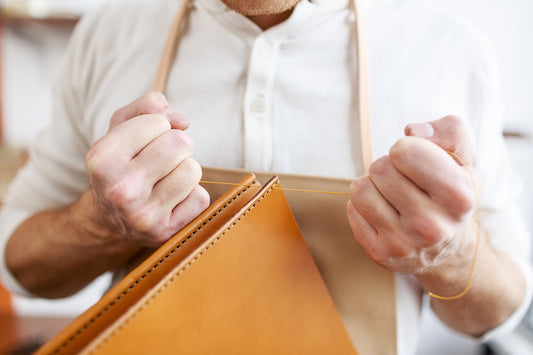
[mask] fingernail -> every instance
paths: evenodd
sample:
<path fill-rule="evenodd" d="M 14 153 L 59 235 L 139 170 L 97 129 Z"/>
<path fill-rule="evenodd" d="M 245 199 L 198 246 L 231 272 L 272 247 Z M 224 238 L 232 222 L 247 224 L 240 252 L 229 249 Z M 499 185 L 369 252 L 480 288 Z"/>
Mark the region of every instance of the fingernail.
<path fill-rule="evenodd" d="M 429 138 L 433 137 L 434 133 L 434 129 L 432 125 L 431 124 L 426 122 L 427 123 L 417 123 L 409 124 L 406 128 L 406 135 L 413 136 L 415 136 L 425 138 Z"/>

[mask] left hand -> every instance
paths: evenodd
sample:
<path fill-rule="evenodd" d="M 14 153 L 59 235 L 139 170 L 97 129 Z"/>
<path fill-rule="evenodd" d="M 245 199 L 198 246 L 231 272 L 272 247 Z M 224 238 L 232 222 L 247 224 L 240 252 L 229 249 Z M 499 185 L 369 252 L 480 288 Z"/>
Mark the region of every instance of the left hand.
<path fill-rule="evenodd" d="M 451 265 L 466 270 L 470 266 L 477 228 L 471 219 L 476 203 L 476 190 L 480 191 L 477 183 L 473 186 L 475 154 L 465 126 L 456 116 L 448 116 L 432 122 L 407 125 L 406 136 L 398 140 L 391 148 L 388 156 L 381 157 L 371 165 L 369 175 L 358 178 L 351 184 L 347 215 L 355 237 L 371 258 L 384 267 L 394 272 L 409 273 L 419 276 L 439 270 L 445 265 Z M 462 159 L 461 163 L 455 160 L 447 151 L 454 153 Z"/>

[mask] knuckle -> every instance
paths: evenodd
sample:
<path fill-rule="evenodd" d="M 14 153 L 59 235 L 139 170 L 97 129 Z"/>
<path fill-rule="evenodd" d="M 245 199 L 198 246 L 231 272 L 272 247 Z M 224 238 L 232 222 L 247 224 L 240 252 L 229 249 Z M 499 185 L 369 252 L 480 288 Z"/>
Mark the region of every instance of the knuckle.
<path fill-rule="evenodd" d="M 105 196 L 107 201 L 116 206 L 122 209 L 124 209 L 138 201 L 142 199 L 142 190 L 138 184 L 133 177 L 129 176 L 124 176 L 107 189 Z"/>
<path fill-rule="evenodd" d="M 389 156 L 383 156 L 375 161 L 370 165 L 369 170 L 370 175 L 375 176 L 382 176 L 386 174 L 386 173 L 389 169 L 391 165 L 390 158 Z"/>
<path fill-rule="evenodd" d="M 200 165 L 196 160 L 189 156 L 189 157 L 185 158 L 180 165 L 180 168 L 183 169 L 185 175 L 192 185 L 193 184 L 198 184 L 201 178 L 202 174 L 202 170 Z"/>
<path fill-rule="evenodd" d="M 413 231 L 420 235 L 425 242 L 424 247 L 432 246 L 438 244 L 446 238 L 447 232 L 442 223 L 438 221 L 438 219 L 426 213 L 421 213 L 416 218 L 412 218 L 409 223 Z"/>
<path fill-rule="evenodd" d="M 475 207 L 476 203 L 476 195 L 474 190 L 467 184 L 460 184 L 451 189 L 449 195 L 453 204 L 453 212 L 460 217 L 470 212 Z"/>
<path fill-rule="evenodd" d="M 97 142 L 88 152 L 85 158 L 85 165 L 89 174 L 93 178 L 100 179 L 104 178 L 108 170 L 107 156 L 102 148 L 101 150 Z"/>
<path fill-rule="evenodd" d="M 449 115 L 442 118 L 444 125 L 443 130 L 445 135 L 447 139 L 453 142 L 457 141 L 462 135 L 463 129 L 463 123 L 462 119 L 458 116 L 454 115 Z"/>
<path fill-rule="evenodd" d="M 138 232 L 150 234 L 154 237 L 158 235 L 157 230 L 157 226 L 161 225 L 157 219 L 157 208 L 150 204 L 148 204 L 138 209 L 130 215 L 132 225 Z"/>
<path fill-rule="evenodd" d="M 203 187 L 199 186 L 196 189 L 196 198 L 198 207 L 200 211 L 204 210 L 209 206 L 210 202 L 210 196 L 208 192 Z"/>
<path fill-rule="evenodd" d="M 125 106 L 115 111 L 111 117 L 109 125 L 109 127 L 114 127 L 123 120 L 120 119 L 124 116 L 125 116 L 125 112 L 127 112 L 127 106 Z"/>
<path fill-rule="evenodd" d="M 451 114 L 453 115 L 448 115 L 443 118 L 446 122 L 450 130 L 451 129 L 456 129 L 456 130 L 462 127 L 462 120 L 459 116 L 455 115 Z"/>
<path fill-rule="evenodd" d="M 357 197 L 363 195 L 367 195 L 373 187 L 373 185 L 370 179 L 370 178 L 365 176 L 354 180 L 352 182 L 350 185 L 350 193 L 352 197 L 356 197 L 355 200 L 351 200 L 355 204 L 359 200 Z"/>
<path fill-rule="evenodd" d="M 156 91 L 152 91 L 145 95 L 142 100 L 142 108 L 147 112 L 159 112 L 163 110 L 167 104 L 165 96 L 161 93 Z"/>
<path fill-rule="evenodd" d="M 169 136 L 173 145 L 180 149 L 186 150 L 191 152 L 191 155 L 194 147 L 194 143 L 191 137 L 186 133 L 180 130 L 174 129 L 173 129 L 169 131 Z"/>
<path fill-rule="evenodd" d="M 413 143 L 416 138 L 414 137 L 402 137 L 395 142 L 390 149 L 389 154 L 391 161 L 399 161 L 416 159 L 416 152 L 414 148 L 414 144 Z"/>
<path fill-rule="evenodd" d="M 366 251 L 366 253 L 373 261 L 382 266 L 386 268 L 390 267 L 391 261 L 391 257 L 387 251 L 383 250 L 378 250 L 377 249 L 370 251 Z"/>
<path fill-rule="evenodd" d="M 171 125 L 167 118 L 162 114 L 152 114 L 147 117 L 146 116 L 147 122 L 147 123 L 154 127 L 156 126 L 160 130 L 164 132 L 172 130 L 171 129 Z"/>

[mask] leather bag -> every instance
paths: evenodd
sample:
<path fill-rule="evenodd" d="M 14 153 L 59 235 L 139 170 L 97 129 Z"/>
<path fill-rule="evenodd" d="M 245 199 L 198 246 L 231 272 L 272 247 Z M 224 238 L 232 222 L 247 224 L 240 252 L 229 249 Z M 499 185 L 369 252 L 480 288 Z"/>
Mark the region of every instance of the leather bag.
<path fill-rule="evenodd" d="M 312 257 L 301 235 L 278 181 L 275 177 L 263 186 L 258 185 L 254 175 L 250 174 L 208 208 L 205 212 L 156 251 L 110 291 L 98 302 L 42 348 L 37 354 L 71 354 L 75 353 L 106 354 L 344 354 L 357 354 Z"/>

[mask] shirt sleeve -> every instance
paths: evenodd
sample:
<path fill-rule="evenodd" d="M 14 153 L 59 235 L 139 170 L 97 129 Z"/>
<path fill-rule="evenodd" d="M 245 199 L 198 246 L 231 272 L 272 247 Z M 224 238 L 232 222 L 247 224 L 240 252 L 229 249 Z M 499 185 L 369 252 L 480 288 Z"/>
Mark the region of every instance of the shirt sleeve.
<path fill-rule="evenodd" d="M 531 301 L 533 290 L 533 276 L 530 259 L 531 241 L 518 203 L 521 193 L 522 187 L 520 179 L 512 167 L 503 135 L 504 114 L 496 56 L 491 46 L 487 44 L 487 51 L 483 65 L 479 69 L 479 90 L 483 93 L 479 107 L 480 118 L 477 124 L 475 140 L 477 145 L 477 170 L 483 182 L 483 191 L 481 191 L 481 223 L 483 228 L 488 231 L 492 245 L 509 256 L 519 267 L 526 281 L 526 293 L 521 305 L 505 322 L 484 335 L 480 340 L 484 341 L 499 336 L 510 331 L 518 325 L 528 309 Z"/>
<path fill-rule="evenodd" d="M 66 54 L 60 67 L 61 72 L 54 83 L 52 97 L 51 124 L 38 134 L 29 146 L 30 160 L 19 172 L 10 186 L 0 213 L 0 276 L 5 287 L 15 294 L 33 296 L 20 285 L 7 268 L 5 261 L 6 245 L 11 235 L 21 223 L 31 216 L 41 211 L 59 209 L 63 208 L 74 202 L 89 186 L 87 173 L 84 162 L 89 145 L 84 124 L 84 92 L 91 68 L 89 59 L 85 55 L 91 40 L 91 30 L 98 16 L 97 11 L 84 17 L 77 26 L 70 40 Z"/>

